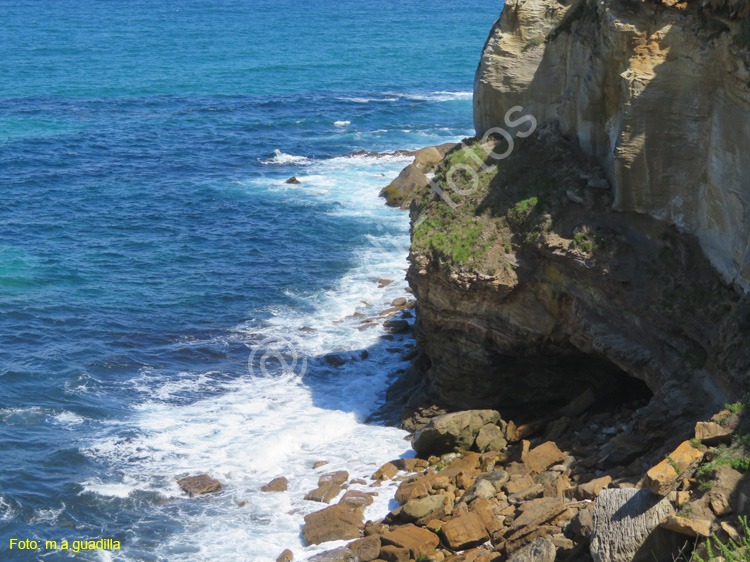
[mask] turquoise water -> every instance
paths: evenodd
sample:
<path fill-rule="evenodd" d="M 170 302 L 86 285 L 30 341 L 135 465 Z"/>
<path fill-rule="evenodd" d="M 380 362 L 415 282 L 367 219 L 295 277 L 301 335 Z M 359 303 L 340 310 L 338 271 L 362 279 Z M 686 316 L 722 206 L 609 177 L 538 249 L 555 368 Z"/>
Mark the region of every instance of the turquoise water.
<path fill-rule="evenodd" d="M 409 217 L 383 205 L 376 193 L 409 161 L 402 157 L 343 157 L 356 150 L 385 151 L 430 145 L 471 135 L 471 89 L 481 46 L 502 5 L 490 2 L 290 2 L 0 1 L 0 390 L 0 557 L 4 560 L 122 560 L 129 561 L 272 560 L 287 546 L 301 559 L 336 544 L 306 549 L 300 537 L 302 515 L 321 507 L 301 499 L 318 479 L 310 464 L 322 458 L 354 475 L 373 473 L 373 465 L 409 452 L 400 430 L 362 423 L 382 400 L 388 383 L 406 364 L 400 352 L 413 344 L 403 335 L 386 341 L 381 328 L 362 329 L 361 318 L 376 315 L 404 293 Z M 121 541 L 121 551 L 8 550 L 9 539 L 62 540 L 110 538 Z M 221 495 L 188 500 L 175 485 L 176 477 L 206 471 L 226 484 Z M 259 485 L 282 473 L 290 478 L 289 493 L 258 494 Z M 336 369 L 321 358 L 332 351 L 356 358 Z M 385 489 L 366 516 L 381 517 L 389 507 Z M 281 345 L 287 368 L 273 360 L 260 370 L 259 355 L 274 357 Z M 283 183 L 292 174 L 302 181 L 298 186 Z M 380 288 L 378 277 L 395 281 Z"/>

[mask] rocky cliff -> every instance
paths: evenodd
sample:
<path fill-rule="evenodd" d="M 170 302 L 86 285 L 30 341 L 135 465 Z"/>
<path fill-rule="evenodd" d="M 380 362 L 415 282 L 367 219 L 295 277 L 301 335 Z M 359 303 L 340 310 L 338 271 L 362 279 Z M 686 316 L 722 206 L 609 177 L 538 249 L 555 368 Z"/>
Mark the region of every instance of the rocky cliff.
<path fill-rule="evenodd" d="M 745 18 L 750 11 L 749 2 L 648 2 L 580 0 L 566 3 L 555 0 L 508 0 L 486 43 L 476 77 L 474 103 L 477 134 L 499 124 L 509 107 L 521 106 L 541 121 L 558 121 L 561 132 L 601 165 L 613 189 L 613 207 L 618 210 L 646 213 L 676 225 L 680 232 L 695 234 L 706 255 L 726 281 L 750 289 L 750 253 L 747 218 L 750 201 L 750 159 L 746 158 L 746 143 L 750 135 L 750 67 L 747 49 L 750 39 L 750 26 Z"/>
<path fill-rule="evenodd" d="M 484 143 L 474 138 L 450 152 L 436 170 L 433 185 L 415 189 L 410 209 L 413 221 L 410 285 L 418 298 L 416 336 L 425 356 L 405 380 L 419 386 L 409 400 L 408 411 L 490 407 L 520 418 L 543 417 L 564 406 L 584 389 L 591 389 L 602 403 L 633 400 L 643 406 L 634 417 L 644 425 L 684 417 L 685 428 L 699 416 L 750 390 L 750 352 L 744 340 L 750 325 L 747 204 L 750 200 L 750 162 L 742 158 L 750 133 L 750 76 L 747 49 L 750 39 L 746 4 L 677 5 L 607 1 L 508 0 L 485 45 L 475 82 L 475 120 L 478 136 L 509 123 L 507 112 L 518 105 L 540 125 L 529 138 L 516 138 L 507 158 L 496 158 L 509 147 L 501 136 Z"/>

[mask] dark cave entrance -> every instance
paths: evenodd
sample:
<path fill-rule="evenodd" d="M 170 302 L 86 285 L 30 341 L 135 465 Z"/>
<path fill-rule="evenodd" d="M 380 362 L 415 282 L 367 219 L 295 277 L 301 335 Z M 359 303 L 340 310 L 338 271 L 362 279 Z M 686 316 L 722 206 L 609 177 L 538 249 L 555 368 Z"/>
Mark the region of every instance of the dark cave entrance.
<path fill-rule="evenodd" d="M 608 412 L 625 408 L 634 411 L 646 405 L 653 398 L 653 393 L 644 381 L 630 375 L 605 357 L 578 352 L 566 355 L 538 355 L 531 357 L 504 357 L 500 360 L 503 367 L 502 379 L 512 381 L 512 385 L 503 384 L 505 388 L 499 394 L 500 400 L 497 406 L 501 412 L 523 423 L 544 417 L 575 416 L 582 412 L 575 411 L 584 405 L 575 403 L 585 395 L 583 402 L 590 402 L 585 409 L 590 413 Z"/>

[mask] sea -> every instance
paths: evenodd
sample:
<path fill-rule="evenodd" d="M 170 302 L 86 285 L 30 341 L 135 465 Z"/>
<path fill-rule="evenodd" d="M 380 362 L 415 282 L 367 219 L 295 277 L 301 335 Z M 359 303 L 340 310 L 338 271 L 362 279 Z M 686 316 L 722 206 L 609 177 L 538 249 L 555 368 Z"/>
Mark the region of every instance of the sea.
<path fill-rule="evenodd" d="M 503 5 L 497 1 L 400 0 L 0 0 L 0 561 L 272 561 L 288 547 L 300 561 L 345 542 L 306 546 L 301 534 L 304 515 L 326 506 L 302 499 L 325 471 L 344 470 L 367 482 L 350 487 L 377 493 L 364 517 L 377 520 L 394 507 L 393 483 L 371 488 L 369 477 L 385 460 L 413 455 L 405 431 L 366 420 L 383 403 L 388 385 L 406 366 L 414 343 L 407 334 L 389 338 L 377 316 L 406 292 L 409 213 L 386 207 L 378 194 L 411 159 L 394 153 L 473 136 L 471 86 L 483 44 Z M 176 484 L 179 477 L 207 473 L 224 484 L 220 493 L 188 498 Z M 74 541 L 118 540 L 120 549 L 74 549 Z M 259 488 L 277 475 L 289 478 L 287 492 L 263 493 Z M 38 547 L 21 550 L 13 541 L 37 541 Z"/>

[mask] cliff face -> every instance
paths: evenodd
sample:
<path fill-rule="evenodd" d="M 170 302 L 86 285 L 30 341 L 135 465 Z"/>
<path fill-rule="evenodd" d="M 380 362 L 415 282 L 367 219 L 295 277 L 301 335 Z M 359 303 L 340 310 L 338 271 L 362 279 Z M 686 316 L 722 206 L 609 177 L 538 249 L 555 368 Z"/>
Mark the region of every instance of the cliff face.
<path fill-rule="evenodd" d="M 645 213 L 676 225 L 681 232 L 695 234 L 708 259 L 727 281 L 750 290 L 750 243 L 747 216 L 750 199 L 750 160 L 746 156 L 747 140 L 750 136 L 750 68 L 746 49 L 750 35 L 748 2 L 721 3 L 668 3 L 578 0 L 566 5 L 555 0 L 507 0 L 502 15 L 489 35 L 476 76 L 474 103 L 477 134 L 503 123 L 502 117 L 511 106 L 521 106 L 541 122 L 555 120 L 564 134 L 601 165 L 613 189 L 615 210 Z"/>
<path fill-rule="evenodd" d="M 700 8 L 642 3 L 540 0 L 508 1 L 485 46 L 475 83 L 475 122 L 479 137 L 493 127 L 506 127 L 508 110 L 519 105 L 541 125 L 530 138 L 517 139 L 508 159 L 490 158 L 489 147 L 475 140 L 449 153 L 435 172 L 436 189 L 418 188 L 410 207 L 413 221 L 411 265 L 407 276 L 418 299 L 416 336 L 427 357 L 420 395 L 410 401 L 411 410 L 436 404 L 447 409 L 490 407 L 521 417 L 539 417 L 561 407 L 588 387 L 603 401 L 651 400 L 641 413 L 649 421 L 695 417 L 749 390 L 750 352 L 744 341 L 750 325 L 750 260 L 745 261 L 750 232 L 745 218 L 750 197 L 750 160 L 742 159 L 750 132 L 750 85 L 745 42 L 750 36 L 747 20 L 733 21 L 747 11 L 745 3 Z"/>

